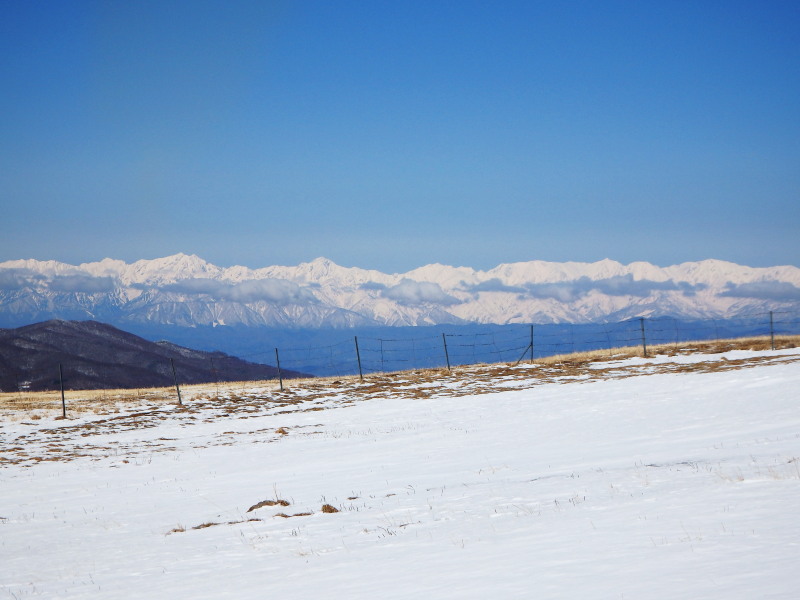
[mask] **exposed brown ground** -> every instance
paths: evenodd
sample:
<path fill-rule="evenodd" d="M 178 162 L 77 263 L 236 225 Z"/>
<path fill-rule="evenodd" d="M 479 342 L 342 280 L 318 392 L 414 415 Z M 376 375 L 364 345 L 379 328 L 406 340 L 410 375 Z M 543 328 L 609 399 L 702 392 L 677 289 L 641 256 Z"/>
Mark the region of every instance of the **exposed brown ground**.
<path fill-rule="evenodd" d="M 530 379 L 532 383 L 568 378 L 606 377 L 620 370 L 611 365 L 608 369 L 598 368 L 598 364 L 642 355 L 642 347 L 636 346 L 552 356 L 535 360 L 536 369 L 520 368 L 512 363 L 481 364 L 455 367 L 449 372 L 444 368 L 415 370 L 367 375 L 363 382 L 356 376 L 335 377 L 291 380 L 281 392 L 275 380 L 181 386 L 182 410 L 192 412 L 198 400 L 210 402 L 220 408 L 225 405 L 237 414 L 251 410 L 259 412 L 263 402 L 290 407 L 313 399 L 322 393 L 329 394 L 332 389 L 345 391 L 353 398 L 379 396 L 425 397 L 433 394 L 459 395 L 491 392 L 495 379 L 512 380 Z M 68 418 L 84 413 L 110 416 L 123 414 L 125 419 L 147 416 L 149 412 L 178 404 L 175 388 L 140 389 L 66 391 L 65 398 Z M 0 393 L 0 420 L 37 419 L 62 415 L 62 405 L 60 391 Z M 768 336 L 699 342 L 685 342 L 648 347 L 648 356 L 672 356 L 695 353 L 715 354 L 735 350 L 770 350 L 771 341 Z M 723 360 L 686 365 L 657 368 L 672 371 L 707 371 L 728 369 L 775 360 L 770 357 L 755 357 L 736 361 Z M 781 336 L 775 338 L 775 349 L 800 347 L 800 336 Z"/>
<path fill-rule="evenodd" d="M 645 360 L 629 365 L 619 364 L 622 359 L 641 356 L 641 348 L 623 348 L 550 357 L 531 364 L 510 364 L 472 365 L 452 369 L 430 369 L 371 375 L 362 382 L 358 377 L 296 380 L 282 392 L 274 381 L 182 387 L 183 405 L 179 407 L 174 389 L 164 389 L 72 392 L 67 393 L 67 420 L 61 420 L 61 399 L 59 393 L 0 394 L 0 467 L 13 464 L 31 466 L 41 462 L 117 456 L 123 462 L 139 460 L 154 452 L 167 452 L 175 449 L 176 438 L 142 436 L 140 440 L 122 441 L 112 434 L 156 427 L 168 420 L 181 428 L 203 423 L 219 423 L 219 430 L 205 445 L 232 445 L 245 436 L 254 443 L 275 443 L 288 436 L 319 434 L 318 425 L 292 426 L 280 424 L 281 414 L 320 411 L 378 398 L 396 398 L 412 400 L 484 394 L 511 389 L 529 389 L 545 383 L 560 383 L 622 378 L 657 373 L 713 372 L 800 361 L 800 352 L 788 355 L 752 356 L 730 360 L 714 355 L 731 350 L 766 350 L 770 348 L 770 338 L 750 338 L 653 347 L 649 349 L 649 356 L 672 356 L 703 353 L 712 355 L 706 360 L 684 364 L 675 361 Z M 237 420 L 265 416 L 275 417 L 264 428 L 243 430 L 235 425 Z M 800 347 L 800 336 L 776 338 L 776 349 Z M 2 424 L 15 421 L 24 427 L 4 432 Z"/>

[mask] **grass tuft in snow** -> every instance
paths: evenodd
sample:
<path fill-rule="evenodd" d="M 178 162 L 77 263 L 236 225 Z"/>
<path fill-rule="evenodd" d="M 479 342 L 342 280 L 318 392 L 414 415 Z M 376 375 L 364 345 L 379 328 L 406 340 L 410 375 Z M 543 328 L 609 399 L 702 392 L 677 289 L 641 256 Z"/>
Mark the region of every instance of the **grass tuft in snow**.
<path fill-rule="evenodd" d="M 280 506 L 286 507 L 290 505 L 290 502 L 282 499 L 278 499 L 276 500 L 265 500 L 258 503 L 252 506 L 245 512 L 249 512 L 248 513 L 263 507 Z"/>

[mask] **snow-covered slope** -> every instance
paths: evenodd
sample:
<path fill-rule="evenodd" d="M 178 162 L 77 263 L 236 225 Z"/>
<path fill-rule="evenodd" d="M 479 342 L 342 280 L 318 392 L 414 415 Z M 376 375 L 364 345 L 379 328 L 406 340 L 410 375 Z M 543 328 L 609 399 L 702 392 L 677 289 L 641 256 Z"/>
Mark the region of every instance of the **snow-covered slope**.
<path fill-rule="evenodd" d="M 98 404 L 101 414 L 80 411 L 64 422 L 52 419 L 57 409 L 23 422 L 3 413 L 0 430 L 5 449 L 0 456 L 0 595 L 10 598 L 104 599 L 163 598 L 201 600 L 283 598 L 485 599 L 490 598 L 592 599 L 796 599 L 800 530 L 796 504 L 800 488 L 800 414 L 796 391 L 800 383 L 800 356 L 797 350 L 633 359 L 567 376 L 540 366 L 521 366 L 501 374 L 480 370 L 418 382 L 410 375 L 385 382 L 340 382 L 279 393 L 275 388 L 239 387 L 214 400 L 214 389 L 187 400 L 184 409 L 151 401 L 134 405 Z M 82 401 L 68 397 L 71 412 Z"/>
<path fill-rule="evenodd" d="M 625 265 L 608 259 L 593 263 L 555 263 L 536 261 L 500 265 L 487 271 L 436 264 L 429 265 L 401 274 L 387 274 L 372 270 L 342 267 L 323 257 L 297 266 L 271 266 L 258 269 L 214 266 L 197 256 L 180 255 L 128 263 L 110 259 L 75 266 L 51 261 L 19 260 L 0 263 L 0 325 L 14 326 L 50 318 L 94 318 L 121 324 L 132 322 L 190 326 L 230 324 L 302 327 L 468 323 L 522 323 L 587 322 L 664 315 L 686 318 L 728 318 L 746 313 L 800 307 L 800 269 L 793 266 L 753 268 L 712 259 L 662 268 L 641 261 Z"/>

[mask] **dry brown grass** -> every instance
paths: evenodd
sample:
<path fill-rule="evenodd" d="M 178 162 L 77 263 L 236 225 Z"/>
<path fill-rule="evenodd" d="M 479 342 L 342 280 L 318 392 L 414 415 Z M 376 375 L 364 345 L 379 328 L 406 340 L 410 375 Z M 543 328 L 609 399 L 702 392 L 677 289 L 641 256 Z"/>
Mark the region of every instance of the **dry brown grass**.
<path fill-rule="evenodd" d="M 106 435 L 160 426 L 167 419 L 182 428 L 195 424 L 301 412 L 326 410 L 359 402 L 388 398 L 421 401 L 435 398 L 473 396 L 511 389 L 533 389 L 543 384 L 558 384 L 666 373 L 705 373 L 800 361 L 799 354 L 777 355 L 763 354 L 733 358 L 712 355 L 698 361 L 644 360 L 621 365 L 618 360 L 641 355 L 640 346 L 551 357 L 538 360 L 533 367 L 503 363 L 456 367 L 450 373 L 445 369 L 429 369 L 373 375 L 361 382 L 357 377 L 308 380 L 308 387 L 291 392 L 279 392 L 274 382 L 251 382 L 216 396 L 210 389 L 216 386 L 185 386 L 183 406 L 178 406 L 172 389 L 69 392 L 67 396 L 67 421 L 52 421 L 61 412 L 60 393 L 0 394 L 0 420 L 30 420 L 17 433 L 9 437 L 4 452 L 0 453 L 0 467 L 13 464 L 32 466 L 44 461 L 67 461 L 83 458 L 92 460 L 113 454 L 128 462 L 156 452 L 167 452 L 176 449 L 175 438 L 159 438 L 133 444 L 109 442 Z M 712 353 L 734 350 L 764 350 L 770 347 L 769 337 L 662 345 L 649 348 L 651 356 Z M 257 437 L 260 443 L 280 443 L 288 431 L 298 436 L 319 434 L 321 425 L 296 425 L 286 429 L 273 422 L 268 426 L 244 433 L 222 425 L 220 435 L 208 443 L 215 445 L 231 445 L 246 436 Z M 775 339 L 777 348 L 799 347 L 800 336 L 784 336 Z M 252 506 L 250 511 L 266 506 L 289 506 L 275 489 L 273 499 Z M 72 420 L 73 414 L 91 411 L 100 414 Z M 82 395 L 76 401 L 69 394 Z"/>
<path fill-rule="evenodd" d="M 276 500 L 265 500 L 258 503 L 250 507 L 246 512 L 251 512 L 260 508 L 267 506 L 269 507 L 274 506 L 281 506 L 285 507 L 290 505 L 290 502 L 282 499 L 278 499 Z"/>
<path fill-rule="evenodd" d="M 745 350 L 762 351 L 771 349 L 771 340 L 769 336 L 738 338 L 716 340 L 670 343 L 647 346 L 648 356 L 661 355 L 673 356 L 679 354 L 699 353 L 712 354 L 727 352 L 733 350 Z M 534 364 L 553 365 L 565 363 L 570 364 L 581 364 L 592 362 L 623 359 L 643 356 L 642 345 L 632 346 L 556 355 L 535 359 Z M 775 349 L 794 348 L 800 346 L 800 336 L 775 336 Z"/>
<path fill-rule="evenodd" d="M 98 414 L 113 414 L 130 405 L 151 403 L 157 405 L 177 403 L 177 397 L 174 388 L 149 388 L 145 389 L 83 390 L 65 390 L 65 399 L 68 412 L 90 412 Z M 36 418 L 43 413 L 52 414 L 53 411 L 61 412 L 62 402 L 60 391 L 47 391 L 43 392 L 0 392 L 0 416 L 6 417 L 6 411 L 30 413 L 28 418 Z"/>
<path fill-rule="evenodd" d="M 199 530 L 211 527 L 225 525 L 235 525 L 261 521 L 261 519 L 255 518 L 250 518 L 250 519 L 234 521 L 229 521 L 225 523 L 217 522 L 207 522 L 191 527 L 191 530 Z M 185 533 L 187 530 L 185 526 L 179 524 L 179 526 L 169 531 L 166 535 L 170 535 L 176 533 Z"/>
<path fill-rule="evenodd" d="M 412 398 L 425 398 L 434 393 L 458 394 L 456 390 L 447 392 L 417 386 L 421 384 L 449 381 L 460 381 L 467 374 L 486 383 L 483 388 L 474 386 L 468 389 L 478 393 L 486 390 L 490 379 L 500 377 L 544 377 L 534 371 L 515 369 L 513 362 L 459 366 L 449 371 L 445 368 L 434 368 L 371 374 L 362 382 L 358 376 L 330 377 L 286 381 L 287 390 L 279 391 L 277 380 L 219 383 L 180 386 L 184 402 L 182 411 L 194 415 L 193 401 L 202 398 L 206 407 L 213 406 L 222 411 L 218 416 L 257 414 L 262 410 L 265 402 L 286 406 L 289 413 L 299 409 L 293 405 L 306 404 L 326 395 L 331 388 L 341 389 L 352 397 L 342 402 L 352 402 L 355 398 L 374 397 L 389 394 Z M 93 390 L 66 391 L 67 416 L 84 413 L 111 416 L 132 411 L 152 410 L 178 404 L 174 388 L 152 388 L 148 389 Z M 61 413 L 61 397 L 58 391 L 0 393 L 0 420 L 10 420 L 51 418 Z M 548 377 L 581 375 L 586 364 L 642 356 L 641 345 L 559 355 L 536 359 L 534 363 L 546 369 Z M 769 336 L 656 345 L 648 347 L 648 355 L 674 355 L 690 353 L 719 353 L 732 350 L 769 350 L 771 343 Z M 775 336 L 775 348 L 780 349 L 800 346 L 800 336 Z M 299 410 L 324 410 L 312 405 Z M 284 435 L 288 431 L 280 427 L 275 433 Z"/>

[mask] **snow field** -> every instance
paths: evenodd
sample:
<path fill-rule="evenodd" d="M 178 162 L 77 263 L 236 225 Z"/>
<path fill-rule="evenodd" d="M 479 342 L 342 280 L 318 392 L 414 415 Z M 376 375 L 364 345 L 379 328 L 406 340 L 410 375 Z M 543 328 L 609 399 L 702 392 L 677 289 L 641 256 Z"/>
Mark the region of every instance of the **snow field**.
<path fill-rule="evenodd" d="M 614 379 L 546 383 L 530 388 L 454 397 L 438 395 L 433 387 L 423 399 L 380 398 L 343 406 L 339 391 L 317 404 L 322 410 L 187 422 L 165 416 L 158 426 L 96 435 L 95 443 L 118 449 L 101 456 L 0 468 L 0 598 L 259 598 L 285 595 L 294 597 L 405 598 L 417 593 L 433 598 L 796 598 L 796 569 L 800 562 L 800 526 L 796 514 L 800 483 L 800 361 L 710 373 L 662 373 Z M 4 423 L 2 444 L 34 424 Z M 798 358 L 797 351 L 751 353 L 753 357 Z M 62 444 L 79 443 L 78 433 L 49 436 Z M 247 509 L 266 499 L 287 500 L 290 504 Z M 340 510 L 331 514 L 320 511 L 327 502 Z M 52 422 L 35 427 L 66 427 L 68 422 Z M 46 453 L 47 441 L 34 441 Z"/>

